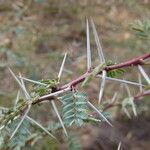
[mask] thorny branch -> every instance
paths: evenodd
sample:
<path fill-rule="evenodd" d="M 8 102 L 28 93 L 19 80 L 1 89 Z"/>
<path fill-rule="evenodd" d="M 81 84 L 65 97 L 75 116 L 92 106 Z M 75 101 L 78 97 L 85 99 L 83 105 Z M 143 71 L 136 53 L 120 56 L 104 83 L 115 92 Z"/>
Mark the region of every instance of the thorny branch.
<path fill-rule="evenodd" d="M 142 97 L 149 96 L 150 94 L 150 90 L 146 90 L 146 91 L 141 92 L 134 97 L 134 100 L 139 100 L 144 98 Z"/>
<path fill-rule="evenodd" d="M 150 90 L 146 90 L 146 91 L 141 92 L 137 94 L 137 95 L 133 97 L 133 99 L 135 102 L 142 99 L 146 96 L 150 96 Z M 113 107 L 118 107 L 122 105 L 119 103 L 111 103 L 109 104 L 105 107 L 104 106 L 103 111 L 107 111 L 105 110 L 109 109 Z"/>
<path fill-rule="evenodd" d="M 30 102 L 30 106 L 33 105 L 37 104 L 37 103 L 49 101 L 53 100 L 57 100 L 58 99 L 57 97 L 58 95 L 74 89 L 75 87 L 76 86 L 85 80 L 85 78 L 91 75 L 93 70 L 91 69 L 92 70 L 88 71 L 87 72 L 76 79 L 67 84 L 63 85 L 64 86 L 54 88 L 50 94 L 41 96 L 42 97 L 35 98 L 33 99 L 29 97 L 26 98 L 30 101 L 26 101 L 19 106 L 17 111 L 9 115 L 8 115 L 6 119 L 2 120 L 3 123 L 0 129 L 4 128 L 5 126 L 11 118 L 17 117 L 19 112 L 24 112 L 24 111 L 28 106 L 28 102 Z M 123 63 L 117 64 L 111 66 L 107 66 L 107 65 L 102 68 L 96 75 L 102 74 L 103 71 L 108 72 L 112 70 L 118 69 L 120 68 L 131 67 L 140 65 L 141 66 L 147 64 L 143 61 L 145 60 L 149 58 L 150 58 L 150 53 L 149 53 L 140 57 L 132 59 L 132 60 L 127 61 Z M 148 89 L 147 91 L 143 91 L 139 94 L 134 97 L 133 96 L 133 100 L 136 100 L 141 99 L 145 96 L 150 95 L 150 90 Z M 16 132 L 20 126 L 25 117 L 27 116 L 28 110 L 27 110 L 23 117 L 21 121 L 18 125 L 16 129 L 14 131 L 11 137 L 13 137 Z M 113 103 L 109 105 L 109 103 L 103 110 L 103 111 L 111 107 L 118 106 L 120 106 L 120 104 L 117 104 Z M 97 109 L 97 108 L 88 101 L 88 102 L 93 109 L 98 112 L 99 112 L 99 114 L 103 116 Z M 12 74 L 18 83 L 21 84 L 17 77 L 14 74 L 11 70 L 10 70 Z M 27 91 L 24 89 L 26 88 L 21 85 L 23 91 Z M 110 122 L 106 119 L 108 123 L 112 126 Z"/>
<path fill-rule="evenodd" d="M 150 53 L 148 53 L 144 55 L 137 58 L 134 58 L 125 62 L 109 66 L 108 66 L 102 70 L 105 70 L 107 72 L 117 69 L 122 68 L 131 67 L 141 65 L 145 65 L 144 59 L 145 60 L 146 60 L 150 58 Z M 72 81 L 71 82 L 64 85 L 59 88 L 55 91 L 52 92 L 57 92 L 62 91 L 63 93 L 63 89 L 65 92 L 65 89 L 71 90 L 73 86 L 74 87 L 77 86 L 79 84 L 84 81 L 84 79 L 88 76 L 89 76 L 92 71 L 93 70 L 89 71 L 82 75 L 76 79 Z M 33 102 L 33 104 L 35 104 L 39 103 L 43 101 L 50 100 L 54 99 L 54 96 L 51 96 L 51 95 L 47 97 L 40 98 Z M 138 98 L 146 95 L 149 95 L 150 93 L 150 92 L 148 93 L 143 93 L 145 92 L 141 93 L 144 95 L 141 96 L 139 95 L 134 98 L 136 99 L 140 99 Z M 100 75 L 103 72 L 99 72 Z M 70 89 L 67 88 L 71 87 L 70 88 Z"/>

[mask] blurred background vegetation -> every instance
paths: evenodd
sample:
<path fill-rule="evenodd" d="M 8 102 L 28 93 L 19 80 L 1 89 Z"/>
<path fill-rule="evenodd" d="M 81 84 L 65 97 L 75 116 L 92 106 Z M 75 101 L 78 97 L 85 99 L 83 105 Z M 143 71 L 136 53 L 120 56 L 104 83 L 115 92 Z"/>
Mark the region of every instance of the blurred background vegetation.
<path fill-rule="evenodd" d="M 117 63 L 149 52 L 150 45 L 149 40 L 150 26 L 148 31 L 141 22 L 149 22 L 150 12 L 150 0 L 111 0 L 107 1 L 103 0 L 0 0 L 0 105 L 8 107 L 12 106 L 15 99 L 18 87 L 11 76 L 7 68 L 9 66 L 16 73 L 21 72 L 23 76 L 36 80 L 43 78 L 54 78 L 58 73 L 63 56 L 66 51 L 70 55 L 67 59 L 63 76 L 62 84 L 68 82 L 77 77 L 86 71 L 86 25 L 85 23 L 86 17 L 92 17 L 95 23 L 102 42 L 103 47 L 106 58 L 112 60 Z M 123 112 L 116 110 L 112 110 L 112 116 L 116 125 L 116 129 L 114 130 L 107 128 L 106 124 L 102 124 L 100 128 L 93 126 L 87 126 L 79 131 L 83 148 L 87 150 L 93 150 L 102 149 L 106 150 L 111 149 L 116 149 L 119 142 L 120 135 L 128 149 L 137 150 L 148 150 L 150 146 L 149 142 L 150 138 L 150 134 L 149 127 L 150 127 L 148 107 L 149 105 L 146 97 L 141 104 L 142 106 L 138 109 L 139 117 L 132 120 L 127 119 Z M 47 125 L 54 116 L 50 115 L 50 108 L 44 104 L 39 107 L 35 106 L 32 115 L 35 119 Z M 41 149 L 45 150 L 54 149 L 67 149 L 64 140 L 61 145 L 51 141 L 47 136 L 39 141 L 33 149 Z M 104 99 L 110 99 L 113 95 L 114 92 L 119 91 L 120 85 L 116 83 L 108 82 L 104 97 Z M 97 99 L 99 88 L 98 82 L 93 82 L 87 90 L 90 97 L 93 101 Z M 138 81 L 137 68 L 133 69 L 128 69 L 123 78 L 134 81 Z M 93 37 L 91 37 L 93 64 L 98 64 L 98 60 L 96 48 Z M 137 26 L 141 27 L 145 38 L 141 38 L 141 34 L 137 34 L 136 30 L 134 30 Z M 139 89 L 131 87 L 133 94 L 137 94 Z M 148 73 L 148 68 L 145 68 Z M 124 95 L 118 95 L 121 97 Z"/>

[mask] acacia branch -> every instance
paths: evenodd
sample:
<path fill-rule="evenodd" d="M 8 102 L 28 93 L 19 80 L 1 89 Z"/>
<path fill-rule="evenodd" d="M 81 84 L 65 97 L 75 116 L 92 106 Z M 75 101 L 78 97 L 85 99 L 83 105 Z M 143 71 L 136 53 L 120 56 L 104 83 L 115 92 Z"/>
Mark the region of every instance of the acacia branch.
<path fill-rule="evenodd" d="M 106 72 L 121 68 L 131 67 L 134 66 L 143 65 L 145 64 L 144 61 L 145 60 L 149 58 L 150 58 L 150 53 L 146 54 L 140 57 L 132 59 L 122 63 L 109 66 L 108 66 L 102 70 L 106 70 Z M 88 76 L 89 76 L 92 71 L 93 70 L 89 71 L 84 74 L 78 78 L 63 86 L 62 87 L 61 89 L 63 89 L 69 86 L 75 86 L 83 81 L 84 81 L 84 79 Z M 99 72 L 99 74 L 103 73 L 101 72 L 103 71 Z"/>
<path fill-rule="evenodd" d="M 140 65 L 144 65 L 145 64 L 144 61 L 145 60 L 149 58 L 150 58 L 150 53 L 148 53 L 144 55 L 137 58 L 134 58 L 128 61 L 118 64 L 106 67 L 105 69 L 106 71 L 110 71 L 116 69 L 128 67 L 136 66 Z"/>
<path fill-rule="evenodd" d="M 51 93 L 47 95 L 43 95 L 43 96 L 36 99 L 31 99 L 31 103 L 30 104 L 34 105 L 40 103 L 40 102 L 44 102 L 53 100 L 57 100 L 57 97 L 58 95 L 74 89 L 76 85 L 80 84 L 84 79 L 90 75 L 92 71 L 92 68 L 89 72 L 88 70 L 87 72 L 76 79 L 67 84 L 63 85 L 64 86 L 54 88 Z M 150 53 L 149 53 L 140 57 L 127 61 L 123 63 L 117 64 L 111 66 L 107 66 L 100 71 L 97 75 L 102 73 L 104 71 L 108 72 L 115 69 L 129 67 L 141 65 L 147 64 L 143 62 L 145 60 L 149 58 L 150 58 Z M 21 104 L 18 108 L 18 109 L 14 114 L 10 114 L 10 116 L 7 116 L 6 120 L 10 118 L 11 116 L 13 119 L 14 115 L 18 115 L 18 111 L 23 112 L 28 106 L 28 101 L 25 101 L 25 102 Z M 143 92 L 134 97 L 133 96 L 134 100 L 138 100 L 143 98 L 145 96 L 150 95 L 150 90 L 146 90 L 148 91 L 143 91 Z M 24 91 L 25 91 L 24 88 L 11 70 L 10 70 L 12 74 L 17 81 L 21 86 Z M 0 129 L 1 129 L 5 126 L 3 124 Z M 113 106 L 112 104 L 109 108 Z"/>
<path fill-rule="evenodd" d="M 117 69 L 122 68 L 131 67 L 141 65 L 145 65 L 144 59 L 145 60 L 150 58 L 150 53 L 146 53 L 148 54 L 145 54 L 142 56 L 135 58 L 132 59 L 125 62 L 109 66 L 105 67 L 103 70 L 105 70 L 107 72 Z M 71 82 L 66 84 L 59 88 L 58 88 L 54 91 L 52 92 L 56 92 L 64 90 L 70 87 L 74 87 L 78 85 L 79 84 L 84 81 L 84 79 L 90 75 L 92 71 L 92 68 L 91 70 L 85 73 L 76 79 L 72 81 Z M 36 104 L 46 100 L 51 100 L 55 97 L 53 96 L 49 95 L 51 96 L 49 96 L 44 97 L 43 95 L 43 98 L 40 98 L 33 102 L 33 104 Z M 98 73 L 99 74 L 103 73 L 102 72 L 102 71 Z"/>
<path fill-rule="evenodd" d="M 150 90 L 146 90 L 146 91 L 141 92 L 137 94 L 137 95 L 133 97 L 133 99 L 136 103 L 137 100 L 140 100 L 147 96 L 150 96 Z M 107 111 L 106 110 L 116 106 L 117 107 L 122 106 L 121 103 L 111 103 L 107 105 L 103 110 L 103 111 Z"/>
<path fill-rule="evenodd" d="M 134 100 L 139 100 L 144 98 L 142 97 L 149 96 L 150 96 L 150 90 L 145 90 L 147 91 L 144 91 L 140 93 L 135 96 L 134 95 Z"/>

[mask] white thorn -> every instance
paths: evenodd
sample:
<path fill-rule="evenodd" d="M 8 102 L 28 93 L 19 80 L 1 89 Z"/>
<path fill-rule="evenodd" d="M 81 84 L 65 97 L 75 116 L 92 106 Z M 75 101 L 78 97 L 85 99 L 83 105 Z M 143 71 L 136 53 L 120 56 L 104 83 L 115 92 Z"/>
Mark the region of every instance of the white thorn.
<path fill-rule="evenodd" d="M 121 144 L 122 146 L 121 140 L 118 145 L 118 146 L 117 150 L 121 150 Z"/>
<path fill-rule="evenodd" d="M 128 95 L 128 97 L 132 97 L 129 87 L 127 84 L 124 84 L 126 90 Z"/>
<path fill-rule="evenodd" d="M 112 98 L 110 103 L 112 104 L 113 103 L 116 101 L 117 93 L 114 93 L 113 97 Z"/>
<path fill-rule="evenodd" d="M 138 79 L 140 86 L 139 84 L 139 88 L 140 92 L 144 92 L 143 91 L 142 83 L 141 74 L 138 73 Z"/>
<path fill-rule="evenodd" d="M 27 119 L 35 124 L 39 127 L 46 133 L 55 139 L 57 138 L 49 132 L 49 131 L 36 121 L 30 117 L 28 116 L 26 116 Z"/>
<path fill-rule="evenodd" d="M 102 80 L 100 89 L 99 94 L 99 99 L 98 104 L 100 104 L 101 103 L 104 90 L 105 82 L 106 75 L 106 71 L 104 69 L 102 72 Z"/>
<path fill-rule="evenodd" d="M 18 90 L 17 95 L 14 106 L 14 109 L 15 111 L 19 100 L 20 94 L 20 90 L 19 92 Z"/>
<path fill-rule="evenodd" d="M 20 76 L 22 77 L 18 76 L 18 78 L 22 79 L 29 82 L 36 84 L 43 85 L 43 86 L 47 84 L 43 83 L 42 83 L 38 81 L 33 80 Z"/>
<path fill-rule="evenodd" d="M 9 108 L 5 107 L 0 106 L 0 109 L 5 110 L 7 111 L 8 109 Z"/>
<path fill-rule="evenodd" d="M 68 137 L 68 134 L 63 122 L 61 117 L 56 106 L 54 101 L 52 100 L 51 102 L 55 112 L 56 112 L 56 114 L 61 124 L 63 129 L 66 136 Z"/>
<path fill-rule="evenodd" d="M 60 79 L 64 68 L 65 60 L 66 62 L 67 53 L 65 53 L 62 63 L 60 69 L 58 76 L 59 81 Z"/>
<path fill-rule="evenodd" d="M 134 115 L 134 116 L 138 116 L 137 115 L 136 107 L 133 100 L 133 96 L 132 96 L 129 88 L 127 84 L 124 84 L 125 88 L 126 88 L 129 99 L 131 104 Z"/>
<path fill-rule="evenodd" d="M 106 80 L 110 80 L 119 82 L 124 83 L 125 83 L 138 86 L 145 86 L 145 85 L 138 83 L 126 80 L 114 78 L 108 77 L 106 75 Z M 101 75 L 97 75 L 97 76 L 102 78 L 102 76 Z"/>
<path fill-rule="evenodd" d="M 0 127 L 0 132 L 5 126 L 4 125 Z"/>
<path fill-rule="evenodd" d="M 19 80 L 15 75 L 11 69 L 9 68 L 8 68 L 10 72 L 19 85 L 23 92 L 24 92 L 25 96 L 29 93 L 25 93 L 27 92 L 25 91 L 23 86 Z"/>
<path fill-rule="evenodd" d="M 20 127 L 24 120 L 28 114 L 30 110 L 31 106 L 31 105 L 30 103 L 26 111 L 21 120 L 12 134 L 10 138 L 11 139 L 12 139 Z"/>
<path fill-rule="evenodd" d="M 26 98 L 31 101 L 30 98 L 31 98 L 29 93 L 27 92 L 23 79 L 20 79 L 21 82 L 24 89 Z M 21 77 L 22 77 L 20 72 L 19 75 Z"/>
<path fill-rule="evenodd" d="M 93 19 L 91 19 L 91 23 L 92 27 L 95 40 L 97 46 L 98 54 L 100 58 L 100 62 L 103 63 L 105 63 L 105 59 L 102 48 L 98 35 L 98 33 L 97 33 L 95 25 Z"/>
<path fill-rule="evenodd" d="M 92 66 L 91 59 L 91 51 L 90 42 L 90 38 L 89 25 L 88 18 L 86 21 L 86 29 L 87 43 L 87 70 L 90 70 Z"/>
<path fill-rule="evenodd" d="M 123 109 L 125 113 L 128 117 L 130 120 L 131 118 L 131 116 L 127 109 L 124 107 L 123 108 Z"/>
<path fill-rule="evenodd" d="M 47 95 L 45 95 L 39 98 L 40 99 L 38 100 L 43 99 L 53 96 L 56 96 L 62 93 L 69 91 L 71 88 L 72 87 L 67 87 L 67 88 L 53 93 L 51 93 Z"/>
<path fill-rule="evenodd" d="M 100 116 L 102 118 L 111 126 L 113 127 L 113 125 L 108 121 L 106 117 L 104 117 L 104 116 L 93 104 L 88 101 L 87 102 L 91 108 L 97 112 Z"/>
<path fill-rule="evenodd" d="M 150 79 L 146 72 L 145 71 L 142 66 L 138 65 L 138 68 L 141 73 L 149 85 L 150 85 Z"/>
<path fill-rule="evenodd" d="M 137 113 L 135 104 L 133 98 L 130 98 L 130 100 L 132 107 L 132 111 L 133 109 L 134 116 L 137 116 Z"/>

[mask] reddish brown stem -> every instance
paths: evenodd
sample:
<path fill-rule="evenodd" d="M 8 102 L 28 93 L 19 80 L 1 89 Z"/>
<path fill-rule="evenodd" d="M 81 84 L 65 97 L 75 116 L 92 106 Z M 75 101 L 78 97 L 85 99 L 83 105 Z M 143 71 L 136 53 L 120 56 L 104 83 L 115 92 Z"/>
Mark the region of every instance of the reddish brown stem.
<path fill-rule="evenodd" d="M 145 96 L 149 96 L 150 94 L 150 90 L 146 90 L 148 91 L 144 91 L 140 93 L 135 96 L 134 97 L 134 101 L 140 100 L 144 98 Z M 110 104 L 108 104 L 103 110 L 103 111 L 107 111 L 106 110 L 116 106 L 121 106 L 121 104 L 117 103 L 118 104 L 112 103 Z"/>
<path fill-rule="evenodd" d="M 139 100 L 144 98 L 142 97 L 149 96 L 150 94 L 150 90 L 146 90 L 148 91 L 144 91 L 138 94 L 134 97 L 134 100 Z"/>
<path fill-rule="evenodd" d="M 150 59 L 150 53 L 149 53 L 147 54 L 146 54 L 137 58 L 132 59 L 122 63 L 109 66 L 108 66 L 105 68 L 103 69 L 106 70 L 107 72 L 109 71 L 121 68 L 131 67 L 133 66 L 144 65 L 144 60 L 148 59 L 149 57 Z M 93 70 L 89 71 L 82 75 L 76 79 L 67 84 L 66 84 L 56 90 L 59 91 L 65 89 L 69 87 L 74 87 L 84 81 L 84 79 L 88 76 L 89 76 L 92 71 Z M 54 99 L 51 96 L 49 97 L 44 99 L 40 99 L 33 103 L 35 104 L 45 100 L 49 100 Z M 98 73 L 101 74 L 101 72 Z"/>
<path fill-rule="evenodd" d="M 113 107 L 118 107 L 122 105 L 118 103 L 116 104 L 109 104 L 102 110 L 105 111 L 108 109 L 112 108 Z"/>
<path fill-rule="evenodd" d="M 107 72 L 109 71 L 121 68 L 136 66 L 140 65 L 144 65 L 144 60 L 150 58 L 150 53 L 149 53 L 147 54 L 146 54 L 140 57 L 136 58 L 130 60 L 119 64 L 108 66 L 105 68 L 103 69 L 106 70 Z M 65 85 L 60 88 L 63 89 L 69 86 L 75 86 L 83 81 L 84 81 L 84 79 L 92 72 L 87 72 L 78 78 Z M 101 73 L 100 71 L 99 75 Z"/>
<path fill-rule="evenodd" d="M 140 57 L 136 58 L 130 60 L 119 64 L 106 67 L 107 68 L 104 70 L 109 71 L 116 69 L 128 67 L 132 66 L 130 67 L 134 66 L 143 65 L 144 64 L 144 60 L 150 58 L 150 53 L 149 53 L 147 54 L 146 54 Z"/>

